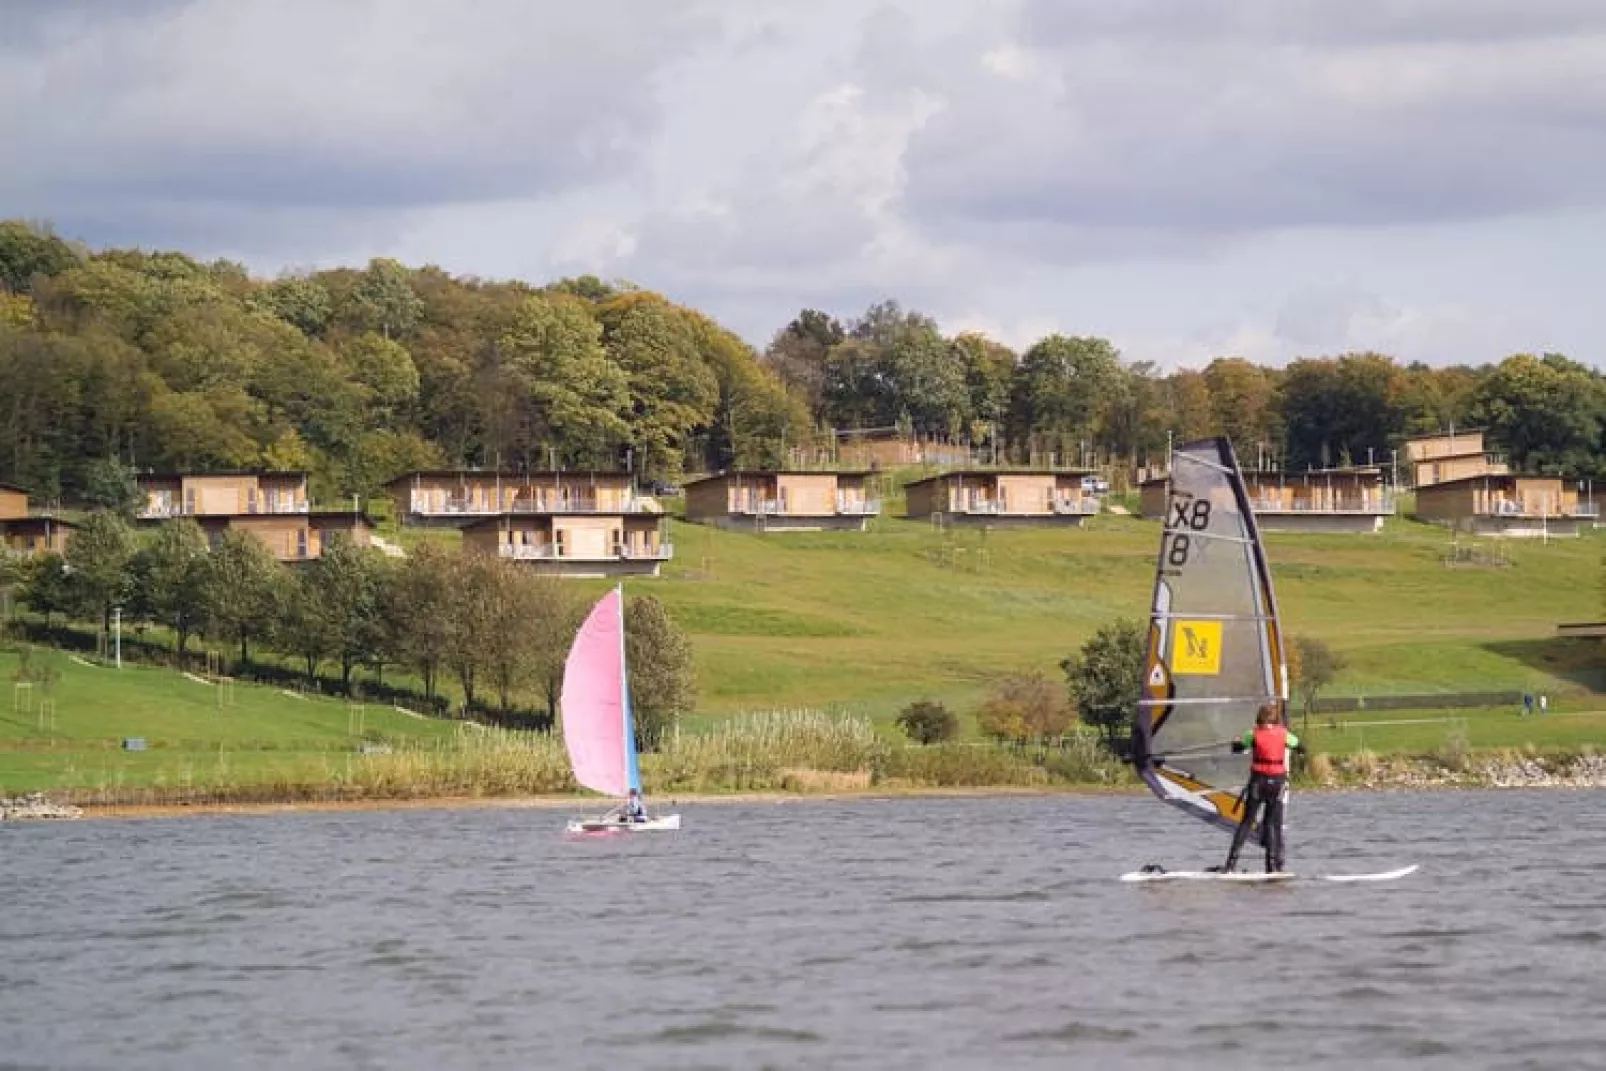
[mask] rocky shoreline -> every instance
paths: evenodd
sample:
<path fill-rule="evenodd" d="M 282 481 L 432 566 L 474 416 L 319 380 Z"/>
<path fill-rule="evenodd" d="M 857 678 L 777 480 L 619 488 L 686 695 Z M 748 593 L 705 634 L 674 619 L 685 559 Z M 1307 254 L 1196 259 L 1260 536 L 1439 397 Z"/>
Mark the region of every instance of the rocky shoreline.
<path fill-rule="evenodd" d="M 1351 757 L 1332 763 L 1330 773 L 1308 777 L 1308 786 L 1381 790 L 1448 788 L 1560 788 L 1579 789 L 1606 788 L 1606 756 L 1594 754 L 1556 756 L 1508 754 L 1495 757 L 1473 756 L 1461 762 L 1416 758 L 1362 759 Z"/>
<path fill-rule="evenodd" d="M 66 820 L 83 818 L 83 809 L 73 805 L 53 802 L 42 793 L 37 792 L 25 796 L 14 798 L 0 798 L 0 820 L 8 821 L 27 820 Z"/>

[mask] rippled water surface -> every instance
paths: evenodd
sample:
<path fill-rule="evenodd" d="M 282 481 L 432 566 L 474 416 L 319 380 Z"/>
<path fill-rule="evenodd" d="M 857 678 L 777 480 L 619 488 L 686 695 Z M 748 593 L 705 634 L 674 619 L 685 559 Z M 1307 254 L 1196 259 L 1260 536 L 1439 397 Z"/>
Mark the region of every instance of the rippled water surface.
<path fill-rule="evenodd" d="M 1318 1067 L 1587 1067 L 1606 1062 L 1606 898 L 1600 890 L 1606 853 L 1606 795 L 1558 792 L 1296 796 L 1290 815 L 1291 866 L 1302 872 L 1358 872 L 1420 862 L 1417 875 L 1385 885 L 1124 886 L 1116 876 L 1147 861 L 1190 867 L 1217 862 L 1226 840 L 1147 797 L 686 805 L 680 834 L 566 839 L 560 813 L 534 810 L 319 814 L 0 825 L 0 1065 L 15 1067 L 753 1068 Z"/>

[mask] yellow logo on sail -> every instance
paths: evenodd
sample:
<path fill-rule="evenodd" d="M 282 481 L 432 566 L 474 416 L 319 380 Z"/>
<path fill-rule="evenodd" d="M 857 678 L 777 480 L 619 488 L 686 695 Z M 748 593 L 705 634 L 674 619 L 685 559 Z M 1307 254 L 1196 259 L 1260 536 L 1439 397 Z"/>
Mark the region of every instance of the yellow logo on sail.
<path fill-rule="evenodd" d="M 1173 674 L 1219 675 L 1221 666 L 1222 621 L 1192 621 L 1182 620 L 1175 623 L 1171 665 Z"/>

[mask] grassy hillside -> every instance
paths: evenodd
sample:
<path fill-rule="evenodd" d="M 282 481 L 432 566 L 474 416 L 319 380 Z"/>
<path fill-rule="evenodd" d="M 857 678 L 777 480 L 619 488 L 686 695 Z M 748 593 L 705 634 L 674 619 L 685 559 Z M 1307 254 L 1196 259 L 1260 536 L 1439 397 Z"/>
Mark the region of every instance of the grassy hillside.
<path fill-rule="evenodd" d="M 661 580 L 630 582 L 629 589 L 658 595 L 694 637 L 703 688 L 702 714 L 713 717 L 753 707 L 840 704 L 886 719 L 911 698 L 929 696 L 969 706 L 994 674 L 1022 668 L 1057 674 L 1057 663 L 1112 617 L 1146 615 L 1159 532 L 1158 522 L 1105 515 L 1084 529 L 942 533 L 922 523 L 883 517 L 869 533 L 740 534 L 675 523 L 676 558 Z M 1442 560 L 1451 539 L 1444 530 L 1397 519 L 1379 536 L 1268 535 L 1268 551 L 1287 632 L 1320 637 L 1344 655 L 1348 664 L 1329 694 L 1372 694 L 1524 688 L 1575 694 L 1602 682 L 1593 646 L 1554 639 L 1555 623 L 1599 616 L 1600 541 L 1596 535 L 1547 543 L 1508 541 L 1508 568 L 1447 567 Z"/>
<path fill-rule="evenodd" d="M 1034 668 L 1058 679 L 1057 663 L 1107 620 L 1146 613 L 1159 531 L 1157 522 L 1103 515 L 1085 529 L 939 532 L 922 523 L 883 517 L 866 533 L 741 534 L 672 522 L 676 556 L 661 578 L 628 581 L 626 591 L 658 595 L 692 638 L 700 670 L 701 707 L 690 728 L 706 727 L 744 711 L 832 707 L 870 716 L 888 733 L 895 711 L 916 697 L 938 698 L 967 713 L 997 674 Z M 1506 568 L 1447 567 L 1448 533 L 1403 520 L 1372 537 L 1270 535 L 1268 548 L 1287 631 L 1326 639 L 1349 663 L 1328 694 L 1366 695 L 1528 689 L 1551 696 L 1550 717 L 1520 720 L 1514 710 L 1359 712 L 1311 723 L 1318 749 L 1433 752 L 1450 746 L 1582 748 L 1606 739 L 1599 645 L 1554 638 L 1555 623 L 1599 617 L 1600 538 L 1508 544 Z M 358 710 L 340 700 L 296 697 L 270 687 L 236 684 L 233 694 L 169 671 L 131 666 L 118 672 L 45 651 L 61 671 L 53 722 L 41 724 L 37 704 L 10 688 L 17 656 L 0 652 L 0 789 L 113 787 L 124 784 L 305 783 L 350 765 L 364 738 L 404 747 L 444 745 L 457 729 L 370 703 Z M 149 752 L 123 752 L 118 742 L 129 735 L 148 739 Z M 456 536 L 408 532 L 406 542 Z M 605 581 L 581 583 L 600 593 Z"/>
<path fill-rule="evenodd" d="M 14 653 L 0 651 L 0 678 L 7 693 L 0 697 L 0 789 L 11 792 L 35 788 L 91 788 L 129 783 L 178 783 L 186 777 L 199 781 L 216 780 L 221 773 L 240 781 L 269 782 L 295 774 L 332 756 L 354 754 L 363 743 L 443 739 L 455 730 L 450 723 L 417 717 L 382 705 L 300 696 L 269 687 L 240 684 L 229 687 L 210 684 L 164 669 L 127 664 L 120 670 L 86 662 L 57 651 L 34 651 L 33 659 L 49 661 L 60 673 L 47 705 L 34 690 L 17 689 L 13 682 L 19 659 Z M 123 751 L 123 738 L 143 737 L 147 751 Z"/>

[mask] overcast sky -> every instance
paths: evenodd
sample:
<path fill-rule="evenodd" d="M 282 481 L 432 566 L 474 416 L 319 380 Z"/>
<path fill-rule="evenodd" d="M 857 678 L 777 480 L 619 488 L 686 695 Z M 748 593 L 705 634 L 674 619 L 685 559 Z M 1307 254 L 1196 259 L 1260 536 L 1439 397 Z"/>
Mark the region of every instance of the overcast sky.
<path fill-rule="evenodd" d="M 1266 362 L 1367 348 L 1438 364 L 1549 350 L 1606 363 L 1606 2 L 1586 0 L 628 0 L 0 0 L 0 215 L 42 219 L 93 245 L 136 244 L 241 259 L 259 273 L 360 262 L 378 254 L 487 277 L 621 276 L 706 310 L 760 346 L 802 306 L 849 316 L 886 297 L 1019 347 L 1050 331 L 1109 336 L 1130 358 L 1188 367 L 1231 353 Z"/>

